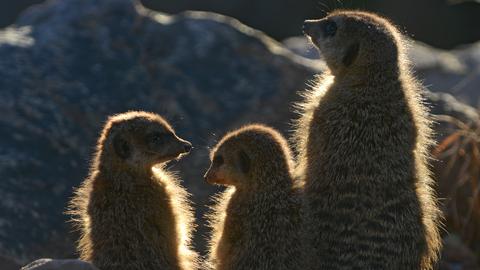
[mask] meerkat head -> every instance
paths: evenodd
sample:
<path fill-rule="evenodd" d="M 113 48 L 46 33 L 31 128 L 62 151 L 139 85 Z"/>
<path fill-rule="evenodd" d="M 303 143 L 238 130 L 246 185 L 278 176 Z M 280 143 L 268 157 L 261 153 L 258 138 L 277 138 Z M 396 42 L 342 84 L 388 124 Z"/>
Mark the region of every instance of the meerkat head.
<path fill-rule="evenodd" d="M 303 27 L 303 32 L 320 51 L 333 75 L 339 75 L 348 71 L 355 72 L 366 72 L 367 75 L 370 68 L 380 67 L 386 69 L 386 65 L 392 65 L 391 68 L 396 68 L 401 48 L 401 39 L 399 31 L 389 22 L 385 19 L 371 13 L 356 11 L 336 11 L 322 19 L 305 21 Z"/>
<path fill-rule="evenodd" d="M 159 163 L 163 163 L 189 153 L 192 147 L 191 143 L 178 137 L 173 129 L 163 118 L 156 114 L 144 112 L 138 112 L 134 111 L 120 114 L 110 117 L 104 129 L 100 140 L 98 144 L 99 151 L 101 151 L 104 159 L 108 158 L 110 162 L 124 166 L 143 168 L 152 166 Z"/>
<path fill-rule="evenodd" d="M 204 177 L 207 182 L 212 184 L 229 185 L 237 187 L 245 187 L 252 188 L 271 185 L 279 185 L 283 183 L 272 183 L 268 181 L 275 179 L 275 175 L 289 176 L 292 161 L 290 150 L 286 141 L 282 135 L 274 129 L 261 125 L 250 125 L 229 133 L 223 137 L 219 143 L 214 148 L 211 153 L 211 164 Z M 287 176 L 280 179 L 288 179 Z"/>

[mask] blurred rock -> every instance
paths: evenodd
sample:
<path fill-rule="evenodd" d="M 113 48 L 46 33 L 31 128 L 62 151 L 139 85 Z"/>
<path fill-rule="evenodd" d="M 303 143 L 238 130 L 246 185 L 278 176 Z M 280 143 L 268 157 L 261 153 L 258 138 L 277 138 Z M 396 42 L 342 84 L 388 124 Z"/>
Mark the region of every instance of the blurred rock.
<path fill-rule="evenodd" d="M 451 51 L 440 50 L 429 46 L 420 42 L 412 42 L 412 46 L 409 50 L 409 56 L 417 75 L 428 88 L 435 92 L 445 92 L 450 93 L 462 101 L 474 107 L 480 107 L 480 91 L 478 90 L 480 86 L 480 42 Z M 284 45 L 293 52 L 310 59 L 320 59 L 321 57 L 317 49 L 312 46 L 305 37 L 300 36 L 289 38 L 283 41 Z"/>
<path fill-rule="evenodd" d="M 410 50 L 410 58 L 419 77 L 430 90 L 437 92 L 447 92 L 453 95 L 462 101 L 475 107 L 480 107 L 480 91 L 478 90 L 480 86 L 480 42 L 458 49 L 450 51 L 445 51 L 433 48 L 418 42 L 413 44 Z"/>
<path fill-rule="evenodd" d="M 302 36 L 295 36 L 286 39 L 282 41 L 283 45 L 290 50 L 295 53 L 303 57 L 310 59 L 316 60 L 321 58 L 321 56 L 319 51 L 312 43 L 308 41 L 308 39 Z"/>
<path fill-rule="evenodd" d="M 464 122 L 464 123 L 468 125 L 479 122 L 480 118 L 477 110 L 470 106 L 458 100 L 452 95 L 447 93 L 426 91 L 426 97 L 431 105 L 431 113 L 435 115 L 447 115 Z M 434 124 L 439 138 L 440 139 L 445 136 L 444 132 L 451 132 L 452 125 L 448 123 L 442 121 L 438 121 Z"/>
<path fill-rule="evenodd" d="M 165 12 L 174 13 L 185 10 L 207 10 L 234 17 L 254 28 L 259 29 L 280 40 L 287 37 L 301 34 L 301 25 L 305 19 L 322 18 L 326 13 L 336 9 L 356 9 L 373 11 L 386 16 L 398 25 L 410 35 L 429 44 L 443 48 L 452 48 L 459 44 L 466 44 L 474 42 L 480 39 L 480 31 L 474 31 L 480 23 L 480 6 L 479 1 L 447 0 L 408 0 L 398 1 L 394 0 L 360 1 L 316 0 L 264 0 L 260 1 L 254 0 L 180 0 L 170 1 L 148 0 L 141 0 L 147 7 Z"/>
<path fill-rule="evenodd" d="M 97 136 L 108 115 L 134 109 L 160 113 L 170 120 L 180 136 L 193 142 L 195 150 L 171 169 L 178 170 L 196 205 L 198 219 L 202 216 L 209 201 L 209 196 L 219 190 L 204 183 L 202 176 L 209 163 L 208 149 L 225 131 L 249 122 L 263 122 L 286 132 L 290 129 L 289 122 L 295 116 L 292 112 L 292 103 L 301 99 L 297 92 L 303 90 L 316 73 L 322 72 L 325 63 L 304 58 L 289 51 L 267 36 L 230 18 L 210 13 L 192 12 L 171 16 L 146 10 L 129 0 L 56 0 L 29 10 L 12 27 L 2 30 L 0 37 L 0 128 L 1 135 L 0 150 L 0 254 L 13 260 L 25 263 L 39 257 L 70 258 L 74 256 L 74 242 L 76 236 L 66 222 L 68 218 L 63 213 L 73 187 L 78 185 L 87 174 L 89 162 Z M 436 112 L 452 111 L 468 118 L 470 108 L 440 94 L 429 94 Z M 201 219 L 195 241 L 198 249 L 204 253 L 205 225 Z"/>
<path fill-rule="evenodd" d="M 4 257 L 3 255 L 0 255 L 0 268 L 3 270 L 18 270 L 21 266 L 21 265 L 17 263 L 11 258 Z"/>
<path fill-rule="evenodd" d="M 21 268 L 21 270 L 97 270 L 99 269 L 89 263 L 79 260 L 72 259 L 66 260 L 39 259 Z"/>
<path fill-rule="evenodd" d="M 260 1 L 254 0 L 174 0 L 169 1 L 153 0 L 140 0 L 146 7 L 163 12 L 176 13 L 188 10 L 198 10 L 215 12 L 236 18 L 254 28 L 258 29 L 279 40 L 292 36 L 301 34 L 301 23 L 308 18 L 321 18 L 328 12 L 338 8 L 344 9 L 349 8 L 373 11 L 385 15 L 416 39 L 421 40 L 436 47 L 451 49 L 460 44 L 466 44 L 474 42 L 480 39 L 480 31 L 475 31 L 480 22 L 480 6 L 479 1 L 449 0 L 414 0 L 350 1 L 328 0 L 264 0 Z M 0 27 L 12 24 L 19 13 L 30 5 L 47 1 L 45 0 L 17 0 L 13 1 L 0 1 Z"/>
<path fill-rule="evenodd" d="M 0 27 L 4 27 L 13 23 L 14 23 L 18 15 L 23 11 L 33 5 L 46 1 L 47 0 L 16 0 L 14 1 L 0 1 Z"/>
<path fill-rule="evenodd" d="M 439 267 L 439 270 L 480 270 L 480 268 L 476 261 L 476 258 L 472 251 L 460 240 L 460 238 L 454 235 L 447 235 L 444 239 L 443 243 L 442 260 Z"/>

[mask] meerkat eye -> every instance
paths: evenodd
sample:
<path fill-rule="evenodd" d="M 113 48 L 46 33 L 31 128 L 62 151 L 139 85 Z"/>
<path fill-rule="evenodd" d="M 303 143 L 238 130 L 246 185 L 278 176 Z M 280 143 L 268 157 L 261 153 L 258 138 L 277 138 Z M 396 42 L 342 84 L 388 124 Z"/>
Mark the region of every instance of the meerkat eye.
<path fill-rule="evenodd" d="M 218 166 L 222 165 L 224 162 L 224 158 L 221 156 L 215 156 L 215 157 L 212 162 L 212 163 L 217 165 Z"/>
<path fill-rule="evenodd" d="M 337 28 L 337 26 L 335 22 L 333 21 L 326 21 L 324 25 L 324 32 L 326 37 L 332 37 L 336 34 Z"/>

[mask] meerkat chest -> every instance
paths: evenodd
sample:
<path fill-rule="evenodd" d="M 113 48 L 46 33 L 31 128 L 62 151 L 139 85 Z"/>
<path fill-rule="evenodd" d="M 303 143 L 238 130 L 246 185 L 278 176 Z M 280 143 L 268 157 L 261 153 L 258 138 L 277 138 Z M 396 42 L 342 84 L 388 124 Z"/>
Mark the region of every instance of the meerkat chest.
<path fill-rule="evenodd" d="M 115 213 L 115 216 L 119 217 L 124 216 L 129 219 L 128 223 L 139 228 L 147 229 L 150 228 L 152 233 L 154 233 L 156 227 L 168 228 L 170 223 L 173 223 L 173 212 L 170 206 L 170 200 L 166 193 L 164 188 L 158 184 L 154 183 L 150 185 L 133 185 L 122 189 L 112 190 L 99 195 L 103 197 L 104 196 L 108 198 L 108 203 L 106 207 Z"/>
<path fill-rule="evenodd" d="M 276 232 L 279 227 L 284 227 L 285 216 L 291 215 L 294 210 L 288 202 L 287 204 L 288 198 L 286 198 L 282 201 L 278 201 L 274 199 L 263 200 L 265 199 L 254 200 L 247 202 L 240 203 L 230 208 L 227 214 L 227 218 L 225 224 L 225 229 L 229 231 L 228 236 L 228 242 L 246 243 L 255 240 L 257 243 L 261 239 L 265 239 L 269 238 L 268 233 L 272 231 Z"/>

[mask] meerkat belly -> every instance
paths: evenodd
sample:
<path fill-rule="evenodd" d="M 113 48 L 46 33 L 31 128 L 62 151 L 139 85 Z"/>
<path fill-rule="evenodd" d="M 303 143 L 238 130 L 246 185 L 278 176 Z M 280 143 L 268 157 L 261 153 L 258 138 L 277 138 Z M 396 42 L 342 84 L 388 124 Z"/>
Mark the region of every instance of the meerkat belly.
<path fill-rule="evenodd" d="M 324 189 L 321 193 L 326 195 L 320 198 L 307 194 L 307 209 L 311 235 L 313 243 L 321 257 L 323 266 L 333 269 L 351 269 L 348 267 L 359 267 L 363 269 L 400 269 L 395 267 L 410 265 L 414 267 L 419 265 L 420 255 L 425 248 L 424 229 L 422 225 L 421 213 L 416 196 L 413 192 L 405 192 L 401 191 L 396 195 L 390 194 L 385 190 L 372 190 L 368 192 L 361 188 L 352 186 L 339 189 Z M 340 260 L 342 267 L 338 268 Z M 315 199 L 308 200 L 309 196 Z M 416 269 L 407 267 L 403 269 Z M 316 230 L 319 234 L 314 233 Z"/>

